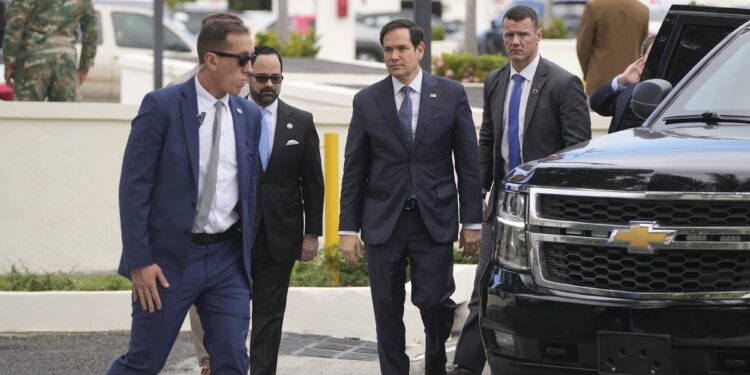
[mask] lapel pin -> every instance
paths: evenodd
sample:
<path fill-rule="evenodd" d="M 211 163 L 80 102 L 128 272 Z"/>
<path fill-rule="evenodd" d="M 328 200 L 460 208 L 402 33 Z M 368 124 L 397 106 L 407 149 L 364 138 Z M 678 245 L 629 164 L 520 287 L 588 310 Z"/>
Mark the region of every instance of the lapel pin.
<path fill-rule="evenodd" d="M 435 93 L 430 93 L 430 97 L 433 98 L 437 98 L 437 94 Z"/>
<path fill-rule="evenodd" d="M 293 129 L 293 124 L 291 123 L 287 123 L 286 125 L 287 129 L 291 129 L 289 130 Z"/>
<path fill-rule="evenodd" d="M 239 114 L 242 114 L 243 112 L 241 108 L 239 107 L 237 107 L 236 110 Z"/>
<path fill-rule="evenodd" d="M 538 89 L 534 88 L 532 91 L 532 92 L 534 95 L 538 94 Z"/>

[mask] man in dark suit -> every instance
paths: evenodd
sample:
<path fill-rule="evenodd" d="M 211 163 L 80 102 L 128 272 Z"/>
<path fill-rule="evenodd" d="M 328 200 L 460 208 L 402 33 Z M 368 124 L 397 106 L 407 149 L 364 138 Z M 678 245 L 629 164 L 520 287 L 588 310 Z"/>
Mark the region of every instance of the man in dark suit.
<path fill-rule="evenodd" d="M 273 48 L 259 45 L 251 56 L 253 71 L 250 81 L 249 96 L 261 109 L 264 120 L 259 148 L 261 168 L 257 188 L 257 207 L 254 225 L 254 241 L 252 259 L 253 290 L 250 351 L 250 373 L 254 375 L 275 374 L 281 338 L 283 321 L 292 269 L 296 260 L 308 261 L 314 259 L 319 247 L 318 238 L 322 233 L 322 219 L 324 199 L 324 186 L 318 135 L 314 125 L 312 114 L 293 107 L 278 98 L 281 91 L 283 66 L 282 56 Z M 200 329 L 195 320 L 191 320 L 196 346 L 201 346 Z"/>
<path fill-rule="evenodd" d="M 521 164 L 545 157 L 559 150 L 591 138 L 590 118 L 585 96 L 580 79 L 539 55 L 538 46 L 542 36 L 537 15 L 533 9 L 523 6 L 515 6 L 507 12 L 503 21 L 503 36 L 506 49 L 509 53 L 510 63 L 490 73 L 485 80 L 483 120 L 480 130 L 479 146 L 482 180 L 484 191 L 490 191 L 489 206 L 483 230 L 483 237 L 479 263 L 476 270 L 474 290 L 469 305 L 470 313 L 465 323 L 457 345 L 454 364 L 449 370 L 449 374 L 480 374 L 487 360 L 481 341 L 478 314 L 478 291 L 481 275 L 494 250 L 491 235 L 496 200 L 501 190 L 503 176 Z"/>
<path fill-rule="evenodd" d="M 356 264 L 363 253 L 357 232 L 361 230 L 362 239 L 365 243 L 376 325 L 381 372 L 390 375 L 409 374 L 409 359 L 405 352 L 405 328 L 403 322 L 406 266 L 410 266 L 412 301 L 420 310 L 426 333 L 426 374 L 441 374 L 445 372 L 445 342 L 450 334 L 455 306 L 450 297 L 456 287 L 452 278 L 453 242 L 458 238 L 458 222 L 464 223 L 459 242 L 467 253 L 474 253 L 479 247 L 481 222 L 481 192 L 476 132 L 465 91 L 459 83 L 430 75 L 419 68 L 419 61 L 424 55 L 423 31 L 410 20 L 395 20 L 384 26 L 380 35 L 389 76 L 359 92 L 355 97 L 346 146 L 344 172 L 342 183 L 340 223 L 340 249 L 350 263 Z M 453 175 L 458 176 L 458 189 Z"/>
<path fill-rule="evenodd" d="M 256 106 L 235 96 L 246 83 L 252 68 L 248 63 L 252 52 L 252 41 L 249 31 L 237 16 L 217 15 L 204 22 L 198 40 L 199 61 L 204 65 L 199 73 L 187 82 L 154 91 L 146 95 L 134 120 L 124 155 L 120 186 L 120 209 L 123 249 L 119 272 L 133 281 L 132 325 L 129 351 L 114 362 L 108 374 L 156 374 L 162 369 L 190 306 L 196 304 L 207 333 L 204 340 L 217 374 L 247 374 L 248 360 L 245 344 L 249 322 L 252 232 L 255 208 L 261 114 Z"/>
<path fill-rule="evenodd" d="M 606 81 L 623 70 L 629 63 L 637 58 L 641 42 L 646 38 L 648 31 L 649 14 L 648 7 L 638 0 L 591 0 L 586 5 L 579 26 L 576 46 L 578 59 L 583 73 L 586 86 L 586 91 L 589 95 Z"/>
<path fill-rule="evenodd" d="M 641 46 L 639 59 L 638 59 L 626 68 L 624 72 L 620 74 L 600 87 L 592 94 L 589 100 L 591 109 L 600 115 L 613 117 L 607 133 L 611 133 L 630 128 L 642 125 L 642 120 L 636 117 L 632 111 L 631 106 L 631 102 L 633 91 L 636 85 L 640 80 L 643 68 L 644 68 L 650 48 L 654 41 L 655 35 L 651 35 L 644 40 Z"/>

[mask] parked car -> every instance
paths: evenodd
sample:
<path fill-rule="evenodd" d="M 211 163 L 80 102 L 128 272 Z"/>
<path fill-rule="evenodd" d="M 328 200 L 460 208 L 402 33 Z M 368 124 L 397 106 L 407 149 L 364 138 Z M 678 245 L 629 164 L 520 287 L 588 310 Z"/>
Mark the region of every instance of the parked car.
<path fill-rule="evenodd" d="M 4 78 L 4 64 L 0 62 L 0 100 L 11 101 L 13 100 L 13 88 L 7 85 Z"/>
<path fill-rule="evenodd" d="M 115 102 L 119 101 L 120 89 L 120 68 L 117 63 L 121 55 L 128 54 L 152 55 L 154 44 L 153 11 L 147 7 L 111 5 L 106 2 L 96 1 L 94 5 L 100 24 L 101 32 L 94 64 L 90 70 L 87 79 L 81 86 L 81 93 L 84 101 L 104 101 Z M 197 62 L 197 53 L 196 38 L 187 30 L 183 24 L 165 16 L 164 21 L 164 58 L 180 59 Z M 80 52 L 80 37 L 77 46 Z"/>
<path fill-rule="evenodd" d="M 672 6 L 651 48 L 642 82 L 634 89 L 633 110 L 647 119 L 644 125 L 584 142 L 540 160 L 528 162 L 511 171 L 495 189 L 499 196 L 493 234 L 494 254 L 480 281 L 481 330 L 491 372 L 505 375 L 572 374 L 663 374 L 667 375 L 750 374 L 750 167 L 750 87 L 744 79 L 750 59 L 750 10 L 686 6 Z"/>
<path fill-rule="evenodd" d="M 500 53 L 506 56 L 502 33 L 502 23 L 506 12 L 511 8 L 518 5 L 527 6 L 535 10 L 540 20 L 546 19 L 546 0 L 512 0 L 507 6 L 502 9 L 496 17 L 492 20 L 489 28 L 477 34 L 479 53 L 494 54 Z M 550 19 L 560 18 L 566 26 L 569 38 L 575 38 L 579 28 L 581 18 L 588 0 L 553 0 L 550 9 Z"/>
<path fill-rule="evenodd" d="M 356 46 L 356 58 L 360 60 L 383 62 L 383 53 L 379 38 L 382 27 L 392 20 L 399 19 L 413 19 L 413 14 L 411 10 L 404 10 L 399 12 L 363 14 L 356 16 L 355 34 Z M 460 21 L 445 21 L 441 18 L 433 14 L 431 26 L 434 28 L 438 26 L 442 27 L 445 31 L 446 35 L 446 39 L 459 39 L 463 38 L 463 23 Z"/>

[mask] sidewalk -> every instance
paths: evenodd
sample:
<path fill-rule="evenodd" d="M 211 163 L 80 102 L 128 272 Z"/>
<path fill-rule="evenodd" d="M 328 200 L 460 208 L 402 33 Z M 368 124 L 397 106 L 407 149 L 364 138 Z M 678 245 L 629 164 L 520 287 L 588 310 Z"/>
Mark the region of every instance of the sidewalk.
<path fill-rule="evenodd" d="M 89 333 L 0 333 L 0 361 L 3 373 L 18 375 L 56 374 L 99 375 L 104 374 L 115 358 L 126 350 L 129 337 L 128 332 L 97 332 Z M 375 343 L 352 339 L 341 339 L 322 336 L 293 334 L 285 333 L 282 338 L 282 343 L 277 374 L 281 375 L 290 374 L 323 375 L 380 374 Z M 195 375 L 199 372 L 189 332 L 182 332 L 176 341 L 167 364 L 161 374 L 168 375 Z M 424 363 L 419 352 L 423 348 L 410 348 L 409 353 L 412 358 L 410 374 L 424 374 Z M 452 337 L 447 344 L 449 364 L 453 356 L 457 337 Z M 489 370 L 485 368 L 484 375 L 490 375 Z"/>

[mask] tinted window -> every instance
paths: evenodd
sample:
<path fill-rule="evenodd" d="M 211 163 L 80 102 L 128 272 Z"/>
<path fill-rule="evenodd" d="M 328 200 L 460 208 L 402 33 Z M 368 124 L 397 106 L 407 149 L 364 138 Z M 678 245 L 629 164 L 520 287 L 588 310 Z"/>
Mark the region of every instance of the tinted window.
<path fill-rule="evenodd" d="M 737 39 L 719 54 L 713 57 L 710 64 L 692 81 L 688 84 L 664 114 L 664 116 L 691 114 L 700 114 L 707 111 L 715 112 L 726 115 L 750 115 L 750 87 L 744 79 L 737 79 L 746 76 L 750 62 L 750 34 L 745 34 Z"/>
<path fill-rule="evenodd" d="M 150 49 L 154 49 L 154 40 L 153 17 L 140 14 L 130 13 L 113 12 L 112 15 L 113 20 L 116 44 L 121 47 L 133 48 Z M 165 50 L 184 52 L 191 52 L 190 47 L 183 42 L 169 29 L 164 28 L 164 43 Z"/>
<path fill-rule="evenodd" d="M 678 82 L 712 49 L 731 32 L 736 28 L 729 26 L 685 25 L 682 29 L 679 36 L 678 41 L 670 58 L 673 63 L 669 67 L 664 78 L 669 81 L 674 85 Z"/>

